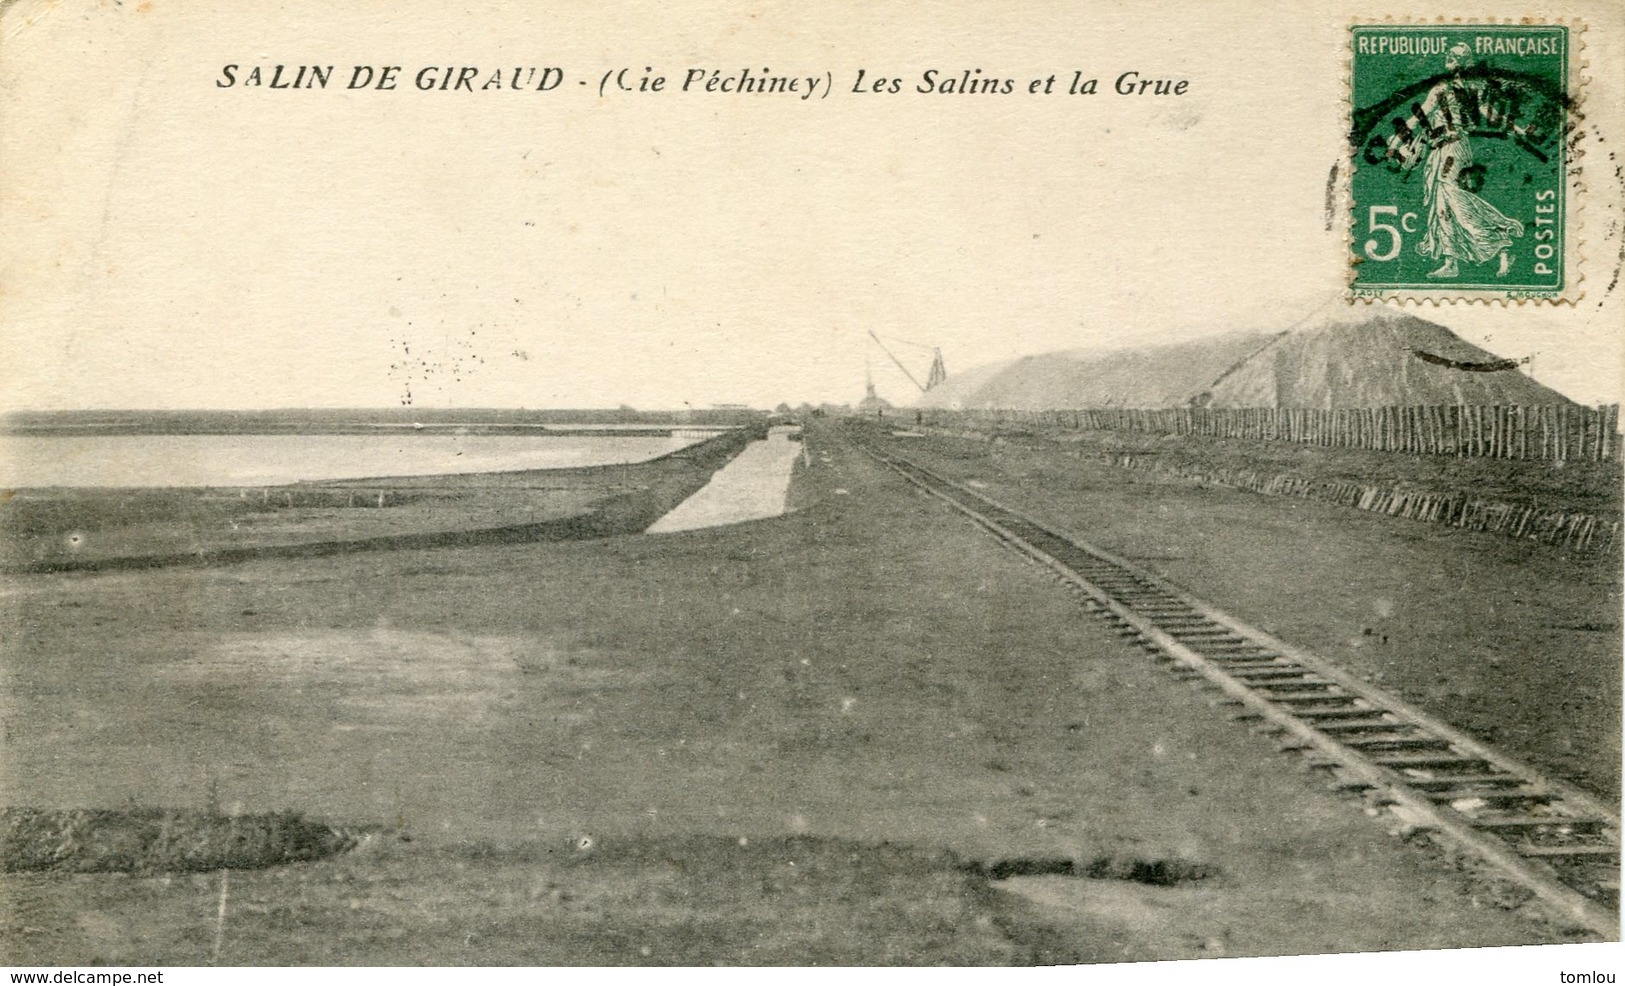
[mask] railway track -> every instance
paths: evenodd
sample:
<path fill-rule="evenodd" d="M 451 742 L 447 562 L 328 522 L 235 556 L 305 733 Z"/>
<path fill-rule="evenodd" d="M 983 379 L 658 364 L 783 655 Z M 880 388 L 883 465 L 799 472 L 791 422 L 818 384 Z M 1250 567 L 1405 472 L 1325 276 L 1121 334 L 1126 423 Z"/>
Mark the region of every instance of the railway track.
<path fill-rule="evenodd" d="M 1494 873 L 1527 889 L 1557 916 L 1611 940 L 1619 940 L 1620 817 L 1598 800 L 1480 743 L 1394 696 L 1346 673 L 1324 659 L 1247 624 L 1113 554 L 1044 525 L 968 487 L 889 451 L 865 443 L 859 447 L 915 486 L 959 511 L 1007 546 L 1048 569 L 1081 598 L 1086 608 L 1184 676 L 1219 688 L 1240 719 L 1278 735 L 1283 749 L 1302 753 L 1313 768 L 1327 771 L 1331 784 L 1393 814 L 1407 831 L 1428 831 L 1483 861 Z"/>

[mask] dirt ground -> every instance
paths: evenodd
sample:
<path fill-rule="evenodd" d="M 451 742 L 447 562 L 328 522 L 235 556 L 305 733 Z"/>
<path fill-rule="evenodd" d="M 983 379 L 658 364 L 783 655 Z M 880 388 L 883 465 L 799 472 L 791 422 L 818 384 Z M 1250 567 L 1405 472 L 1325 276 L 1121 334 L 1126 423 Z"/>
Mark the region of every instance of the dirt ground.
<path fill-rule="evenodd" d="M 0 894 L 0 949 L 7 964 L 868 964 L 1092 962 L 1555 942 L 1573 934 L 1518 906 L 1518 896 L 1390 833 L 1392 819 L 1372 816 L 1088 618 L 1043 574 L 823 431 L 816 430 L 786 518 L 685 534 L 260 560 L 220 567 L 21 576 L 4 588 L 3 777 L 9 802 L 37 806 L 157 805 L 303 813 L 366 833 L 352 853 L 264 870 L 182 875 L 8 874 Z M 1518 699 L 1572 710 L 1518 721 L 1567 726 L 1533 744 L 1608 790 L 1594 725 L 1618 720 L 1617 632 L 1571 629 L 1609 596 L 1599 573 L 1591 607 L 1534 591 L 1559 563 L 1498 558 L 1514 546 L 1450 545 L 1353 511 L 1156 487 L 1123 475 L 1075 476 L 1046 494 L 1053 463 L 984 457 L 941 443 L 936 458 L 1146 561 L 1239 615 L 1466 712 L 1497 686 L 1604 681 L 1587 660 L 1613 646 L 1612 699 Z M 1509 622 L 1566 649 L 1506 678 L 1405 670 L 1437 642 L 1449 654 L 1478 654 Z M 1467 608 L 1473 585 L 1512 573 L 1530 590 Z M 1453 635 L 1424 623 L 1460 600 L 1462 623 Z M 1205 875 L 1164 885 L 1144 874 L 1171 871 Z M 1472 615 L 1504 614 L 1463 640 Z"/>
<path fill-rule="evenodd" d="M 1309 480 L 1351 483 L 1416 491 L 1452 493 L 1550 510 L 1589 512 L 1612 519 L 1620 514 L 1624 490 L 1618 462 L 1518 460 L 1430 454 L 1410 454 L 1315 445 L 1298 442 L 1216 438 L 1198 435 L 1177 436 L 1120 431 L 1098 431 L 1008 423 L 997 426 L 996 434 L 1005 444 L 1042 446 L 1057 442 L 1071 446 L 1080 458 L 1129 453 L 1140 459 L 1198 471 L 1245 470 L 1264 475 L 1283 474 Z M 958 433 L 986 439 L 995 434 L 984 431 Z M 953 434 L 952 426 L 928 429 Z"/>
<path fill-rule="evenodd" d="M 1616 555 L 1574 556 L 1561 548 L 1356 511 L 1320 503 L 1194 486 L 1079 459 L 1060 446 L 940 438 L 903 440 L 898 449 L 957 478 L 986 484 L 986 492 L 1162 574 L 1199 597 L 1373 681 L 1479 738 L 1617 804 L 1620 796 L 1621 726 L 1621 572 Z"/>

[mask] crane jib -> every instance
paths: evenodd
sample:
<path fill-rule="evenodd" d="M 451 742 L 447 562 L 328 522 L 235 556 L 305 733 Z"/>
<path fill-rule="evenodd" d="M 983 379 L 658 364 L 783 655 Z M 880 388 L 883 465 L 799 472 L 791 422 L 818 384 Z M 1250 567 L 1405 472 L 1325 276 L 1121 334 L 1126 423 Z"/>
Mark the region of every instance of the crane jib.
<path fill-rule="evenodd" d="M 903 340 L 893 340 L 903 344 L 923 349 L 930 348 L 933 353 L 933 360 L 927 376 L 926 382 L 922 384 L 918 379 L 873 330 L 867 330 L 871 339 L 922 393 L 934 388 L 946 380 L 947 375 L 939 347 L 928 347 Z"/>

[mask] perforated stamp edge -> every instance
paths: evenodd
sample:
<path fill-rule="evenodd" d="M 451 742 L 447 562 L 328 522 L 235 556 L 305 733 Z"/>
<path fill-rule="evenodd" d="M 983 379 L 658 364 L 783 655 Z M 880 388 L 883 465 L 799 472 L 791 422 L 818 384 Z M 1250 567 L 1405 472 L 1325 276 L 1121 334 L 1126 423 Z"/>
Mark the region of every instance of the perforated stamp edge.
<path fill-rule="evenodd" d="M 1576 305 L 1585 298 L 1586 250 L 1587 244 L 1583 216 L 1588 193 L 1583 170 L 1586 129 L 1585 99 L 1590 86 L 1585 48 L 1587 23 L 1579 17 L 1527 17 L 1516 19 L 1489 17 L 1376 17 L 1353 18 L 1342 27 L 1343 61 L 1343 124 L 1347 132 L 1337 180 L 1344 224 L 1347 277 L 1344 295 L 1349 304 L 1444 305 Z M 1463 287 L 1441 284 L 1437 287 L 1389 287 L 1355 284 L 1361 259 L 1358 249 L 1358 220 L 1353 190 L 1355 157 L 1359 152 L 1353 133 L 1355 111 L 1354 88 L 1355 28 L 1444 26 L 1455 27 L 1530 27 L 1561 26 L 1568 27 L 1568 84 L 1564 142 L 1566 148 L 1563 229 L 1573 237 L 1565 242 L 1563 287 L 1552 291 Z"/>

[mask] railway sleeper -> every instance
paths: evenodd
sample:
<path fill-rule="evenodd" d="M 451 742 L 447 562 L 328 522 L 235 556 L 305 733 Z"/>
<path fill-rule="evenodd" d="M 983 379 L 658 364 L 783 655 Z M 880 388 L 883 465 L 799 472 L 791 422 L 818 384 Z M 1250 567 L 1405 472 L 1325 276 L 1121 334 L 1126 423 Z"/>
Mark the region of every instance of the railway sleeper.
<path fill-rule="evenodd" d="M 1336 722 L 1360 720 L 1390 715 L 1387 710 L 1368 706 L 1348 708 L 1307 709 L 1294 713 L 1298 718 L 1309 720 L 1320 729 L 1319 722 Z"/>
<path fill-rule="evenodd" d="M 1075 570 L 1078 574 L 1092 581 L 1114 581 L 1120 583 L 1127 583 L 1131 580 L 1124 577 L 1120 570 L 1085 561 L 1081 563 L 1068 566 Z"/>
<path fill-rule="evenodd" d="M 1211 638 L 1195 637 L 1179 633 L 1174 633 L 1169 635 L 1186 646 L 1207 656 L 1210 647 L 1214 642 Z"/>
<path fill-rule="evenodd" d="M 1482 770 L 1492 766 L 1486 759 L 1451 753 L 1434 755 L 1422 754 L 1418 755 L 1400 754 L 1391 756 L 1377 755 L 1369 757 L 1373 762 L 1392 769 L 1475 769 Z"/>
<path fill-rule="evenodd" d="M 1609 824 L 1612 820 L 1592 817 L 1547 815 L 1516 815 L 1499 818 L 1475 818 L 1472 823 L 1476 828 L 1495 830 L 1536 830 L 1549 828 L 1568 829 L 1579 831 L 1591 831 Z"/>
<path fill-rule="evenodd" d="M 1169 635 L 1183 644 L 1207 656 L 1211 647 L 1216 643 L 1226 643 L 1227 641 L 1217 641 L 1209 637 L 1195 636 L 1176 632 Z"/>
<path fill-rule="evenodd" d="M 1487 806 L 1510 805 L 1539 805 L 1548 804 L 1561 800 L 1558 796 L 1549 792 L 1533 790 L 1525 791 L 1483 789 L 1474 787 L 1465 787 L 1457 789 L 1432 789 L 1424 792 L 1429 799 L 1436 802 L 1452 803 L 1464 800 L 1472 800 L 1482 802 Z"/>
<path fill-rule="evenodd" d="M 1379 726 L 1372 729 L 1353 732 L 1341 729 L 1320 729 L 1349 748 L 1370 752 L 1383 752 L 1383 748 L 1394 749 L 1449 749 L 1447 741 L 1418 730 L 1417 727 L 1403 726 L 1396 728 L 1392 726 Z"/>
<path fill-rule="evenodd" d="M 1301 689 L 1305 692 L 1325 692 L 1338 686 L 1335 682 L 1293 678 L 1284 680 L 1248 682 L 1249 686 L 1257 690 L 1270 691 L 1281 689 Z M 1348 698 L 1352 700 L 1352 696 L 1343 696 Z"/>
<path fill-rule="evenodd" d="M 1168 634 L 1181 643 L 1206 655 L 1211 647 L 1217 644 L 1232 643 L 1230 640 L 1197 634 L 1195 635 L 1176 631 Z"/>
<path fill-rule="evenodd" d="M 1071 566 L 1090 579 L 1121 586 L 1151 589 L 1155 587 L 1142 578 L 1117 566 L 1097 560 L 1090 556 L 1085 555 L 1082 560 L 1073 559 L 1076 563 Z M 1070 553 L 1076 553 L 1076 546 L 1067 546 L 1072 549 Z"/>
<path fill-rule="evenodd" d="M 1347 720 L 1343 721 L 1330 721 L 1316 726 L 1323 733 L 1336 736 L 1347 735 L 1383 734 L 1388 733 L 1412 735 L 1423 728 L 1411 723 L 1389 719 L 1378 719 L 1374 721 Z M 1383 714 L 1374 712 L 1374 716 Z"/>
<path fill-rule="evenodd" d="M 1264 665 L 1247 668 L 1243 667 L 1226 670 L 1230 676 L 1247 682 L 1258 681 L 1302 679 L 1313 672 L 1309 669 L 1298 666 L 1283 665 L 1271 666 Z"/>
<path fill-rule="evenodd" d="M 1109 591 L 1108 595 L 1116 602 L 1140 615 L 1149 616 L 1153 615 L 1146 612 L 1144 607 L 1154 604 L 1160 600 L 1151 599 L 1127 593 Z"/>
<path fill-rule="evenodd" d="M 1402 737 L 1388 738 L 1374 737 L 1363 739 L 1354 739 L 1342 741 L 1347 747 L 1368 752 L 1391 752 L 1437 750 L 1447 750 L 1451 748 L 1449 741 L 1431 737 Z"/>
<path fill-rule="evenodd" d="M 1618 857 L 1620 853 L 1619 845 L 1588 843 L 1564 845 L 1539 845 L 1522 843 L 1514 845 L 1515 850 L 1521 855 L 1528 857 Z"/>
<path fill-rule="evenodd" d="M 1333 686 L 1333 683 L 1319 681 L 1306 677 L 1313 672 L 1290 672 L 1278 675 L 1250 675 L 1242 673 L 1242 669 L 1225 668 L 1224 672 L 1239 682 L 1267 695 L 1285 690 L 1297 689 L 1318 691 L 1324 691 Z"/>
<path fill-rule="evenodd" d="M 1278 704 L 1293 706 L 1302 705 L 1310 706 L 1319 705 L 1327 705 L 1348 706 L 1357 701 L 1357 697 L 1349 695 L 1333 694 L 1325 692 L 1306 692 L 1302 693 L 1274 694 L 1268 696 L 1269 701 Z"/>
<path fill-rule="evenodd" d="M 1549 804 L 1563 800 L 1551 792 L 1533 788 L 1521 792 L 1513 788 L 1530 783 L 1519 776 L 1490 773 L 1490 775 L 1464 775 L 1446 780 L 1439 778 L 1406 781 L 1413 788 L 1418 789 L 1435 801 L 1481 801 L 1487 806 L 1500 806 L 1504 804 Z"/>
<path fill-rule="evenodd" d="M 1086 579 L 1102 589 L 1113 594 L 1129 595 L 1141 597 L 1147 603 L 1153 602 L 1166 603 L 1166 598 L 1155 592 L 1153 587 L 1133 580 L 1099 576 L 1091 576 L 1086 573 L 1082 573 Z"/>

